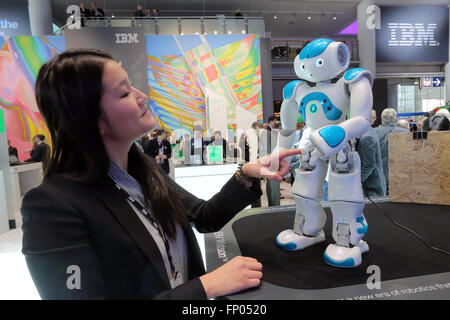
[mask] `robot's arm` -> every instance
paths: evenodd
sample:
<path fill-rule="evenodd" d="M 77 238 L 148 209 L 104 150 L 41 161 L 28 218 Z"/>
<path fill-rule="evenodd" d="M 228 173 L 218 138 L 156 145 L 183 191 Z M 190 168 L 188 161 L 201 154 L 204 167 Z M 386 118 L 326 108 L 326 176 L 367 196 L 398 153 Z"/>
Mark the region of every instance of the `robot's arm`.
<path fill-rule="evenodd" d="M 283 92 L 283 100 L 280 111 L 280 116 L 282 125 L 282 129 L 278 135 L 278 139 L 277 146 L 274 152 L 292 148 L 291 147 L 294 139 L 298 116 L 299 116 L 298 105 L 295 98 L 298 90 L 301 86 L 305 85 L 301 80 L 297 80 L 289 83 L 284 87 Z"/>
<path fill-rule="evenodd" d="M 332 156 L 336 154 L 346 146 L 349 140 L 360 136 L 368 130 L 370 126 L 370 116 L 373 100 L 371 85 L 372 85 L 372 76 L 369 71 L 362 69 L 357 69 L 359 72 L 352 76 L 348 76 L 349 72 L 355 73 L 353 69 L 344 74 L 344 81 L 348 86 L 348 90 L 350 94 L 350 119 L 343 122 L 338 125 L 332 125 L 321 128 L 312 132 L 310 137 L 311 141 L 321 153 L 327 156 Z"/>

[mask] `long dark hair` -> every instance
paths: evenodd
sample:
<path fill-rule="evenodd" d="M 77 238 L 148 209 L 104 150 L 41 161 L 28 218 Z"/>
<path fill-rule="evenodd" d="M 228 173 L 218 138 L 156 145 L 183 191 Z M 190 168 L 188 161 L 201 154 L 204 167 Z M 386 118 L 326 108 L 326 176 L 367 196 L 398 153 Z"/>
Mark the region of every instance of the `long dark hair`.
<path fill-rule="evenodd" d="M 72 180 L 94 184 L 107 177 L 110 160 L 100 133 L 98 122 L 101 113 L 100 102 L 103 93 L 102 80 L 104 65 L 107 61 L 113 59 L 111 55 L 102 51 L 93 49 L 70 49 L 56 56 L 50 61 L 42 66 L 38 74 L 36 82 L 36 98 L 39 109 L 46 122 L 52 138 L 53 146 L 50 160 L 45 170 L 45 179 L 54 176 L 60 176 Z M 165 179 L 154 162 L 133 144 L 128 153 L 128 173 L 136 179 L 141 186 L 146 203 L 151 204 L 153 214 L 169 237 L 175 240 L 176 234 L 176 226 L 183 223 L 183 207 L 180 199 L 182 195 L 175 190 Z"/>

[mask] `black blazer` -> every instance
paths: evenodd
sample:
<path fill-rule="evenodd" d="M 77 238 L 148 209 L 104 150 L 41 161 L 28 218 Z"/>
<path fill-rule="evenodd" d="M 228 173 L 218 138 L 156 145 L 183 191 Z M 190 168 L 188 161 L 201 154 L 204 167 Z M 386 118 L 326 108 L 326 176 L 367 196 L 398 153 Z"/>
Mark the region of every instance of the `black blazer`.
<path fill-rule="evenodd" d="M 17 148 L 13 147 L 14 146 L 9 146 L 8 149 L 8 155 L 11 156 L 16 156 L 14 157 L 18 158 L 18 152 Z"/>
<path fill-rule="evenodd" d="M 42 298 L 47 299 L 203 299 L 207 298 L 199 277 L 205 273 L 200 251 L 194 234 L 188 223 L 192 224 L 201 232 L 214 232 L 221 229 L 233 216 L 260 197 L 262 193 L 258 185 L 246 190 L 233 176 L 218 193 L 208 201 L 201 200 L 184 190 L 164 174 L 167 182 L 173 184 L 185 197 L 183 203 L 186 209 L 186 224 L 183 228 L 188 246 L 188 281 L 172 290 L 161 254 L 154 240 L 131 207 L 118 191 L 109 177 L 97 185 L 93 186 L 56 177 L 48 178 L 43 184 L 27 193 L 24 198 L 21 210 L 23 221 L 23 252 L 31 275 Z M 67 283 L 73 282 L 73 272 L 70 266 L 77 266 L 81 272 L 81 289 L 68 289 Z"/>
<path fill-rule="evenodd" d="M 30 154 L 31 158 L 25 160 L 25 162 L 43 162 L 43 167 L 47 164 L 50 154 L 50 149 L 49 145 L 44 142 L 35 145 L 32 150 Z"/>
<path fill-rule="evenodd" d="M 147 154 L 153 158 L 155 158 L 159 153 L 159 143 L 157 139 L 153 139 L 151 140 L 150 140 L 144 151 Z M 161 165 L 161 166 L 167 174 L 169 171 L 169 162 L 168 160 L 171 156 L 172 152 L 170 143 L 167 139 L 162 142 L 164 145 L 164 153 L 167 157 Z"/>

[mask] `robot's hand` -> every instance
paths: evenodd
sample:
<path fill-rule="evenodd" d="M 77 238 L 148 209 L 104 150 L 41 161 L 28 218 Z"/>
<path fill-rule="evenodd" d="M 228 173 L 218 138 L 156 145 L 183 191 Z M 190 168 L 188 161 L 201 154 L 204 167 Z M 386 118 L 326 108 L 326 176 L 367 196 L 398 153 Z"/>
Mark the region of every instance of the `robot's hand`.
<path fill-rule="evenodd" d="M 317 130 L 313 131 L 310 136 L 310 140 L 320 153 L 328 157 L 330 157 L 336 154 L 347 146 L 348 137 L 345 129 L 338 125 L 329 125 Z"/>
<path fill-rule="evenodd" d="M 318 151 L 314 145 L 310 142 L 305 147 L 301 149 L 302 151 L 300 157 L 302 169 L 303 168 L 307 170 L 311 170 L 316 166 L 319 159 L 326 160 L 326 157 Z"/>

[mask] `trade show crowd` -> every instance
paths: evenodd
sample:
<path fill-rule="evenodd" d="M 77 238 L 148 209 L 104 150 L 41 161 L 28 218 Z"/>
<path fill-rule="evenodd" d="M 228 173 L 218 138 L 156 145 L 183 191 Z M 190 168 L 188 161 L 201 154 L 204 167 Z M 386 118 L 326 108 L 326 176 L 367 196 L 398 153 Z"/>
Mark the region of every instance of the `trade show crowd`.
<path fill-rule="evenodd" d="M 236 138 L 236 143 L 229 143 L 223 136 L 221 131 L 211 128 L 203 134 L 203 128 L 199 125 L 194 126 L 193 138 L 188 132 L 178 136 L 175 131 L 171 132 L 162 128 L 156 129 L 140 138 L 135 144 L 149 156 L 155 159 L 156 163 L 169 175 L 171 168 L 169 158 L 176 165 L 198 165 L 209 164 L 206 146 L 222 146 L 222 162 L 235 162 L 242 163 L 252 161 L 271 153 L 276 147 L 279 132 L 282 130 L 280 118 L 274 114 L 268 118 L 267 124 L 256 120 L 250 128 Z M 441 131 L 450 130 L 450 112 L 445 108 L 432 112 L 425 117 L 420 115 L 416 120 L 398 119 L 397 112 L 391 108 L 385 108 L 381 114 L 381 125 L 377 127 L 371 127 L 367 132 L 352 142 L 360 156 L 361 162 L 361 180 L 366 195 L 373 197 L 380 197 L 389 195 L 389 161 L 388 138 L 390 133 L 401 132 L 414 132 Z M 17 149 L 8 142 L 10 165 L 16 165 L 31 162 L 43 162 L 44 167 L 50 156 L 50 147 L 45 140 L 45 135 L 39 134 L 33 137 L 33 148 L 28 150 L 30 157 L 22 162 L 18 160 Z M 283 198 L 280 192 L 280 182 L 265 179 L 267 200 L 268 206 L 278 206 Z M 291 148 L 303 148 L 309 141 L 310 129 L 302 122 L 298 122 L 295 135 Z M 295 179 L 295 171 L 300 165 L 299 155 L 291 158 L 290 176 L 284 179 L 292 185 Z M 377 118 L 376 110 L 372 110 L 370 122 L 373 126 Z M 256 208 L 261 206 L 261 198 L 251 205 Z M 325 193 L 324 200 L 327 200 L 327 180 L 324 185 Z"/>
<path fill-rule="evenodd" d="M 169 163 L 170 157 L 176 165 L 194 165 L 209 164 L 206 149 L 210 145 L 221 145 L 223 152 L 223 162 L 245 162 L 252 161 L 271 153 L 275 149 L 278 139 L 278 135 L 282 128 L 280 118 L 275 114 L 268 118 L 268 122 L 255 121 L 250 128 L 235 138 L 236 142 L 229 143 L 222 135 L 222 131 L 213 129 L 206 130 L 204 136 L 201 125 L 194 126 L 194 137 L 187 133 L 178 137 L 175 131 L 171 133 L 162 129 L 156 129 L 143 137 L 136 143 L 147 154 L 155 159 L 168 174 L 170 172 Z M 381 125 L 373 127 L 377 117 L 376 111 L 372 110 L 370 122 L 371 126 L 367 132 L 352 142 L 361 159 L 361 180 L 366 195 L 373 197 L 383 197 L 389 194 L 389 161 L 388 138 L 390 133 L 401 132 L 418 132 L 450 130 L 450 113 L 446 108 L 430 113 L 426 116 L 419 116 L 416 120 L 399 118 L 395 109 L 385 108 L 381 114 Z M 280 182 L 265 180 L 268 206 L 278 206 L 283 198 L 280 192 Z M 291 148 L 303 148 L 309 141 L 310 130 L 304 122 L 298 122 L 295 135 Z M 300 165 L 299 155 L 291 158 L 290 175 L 284 180 L 292 185 L 295 179 L 295 171 Z M 259 198 L 251 207 L 258 207 L 262 206 Z M 327 181 L 324 185 L 325 195 L 324 200 L 327 200 Z"/>
<path fill-rule="evenodd" d="M 87 8 L 84 3 L 79 3 L 80 11 L 80 15 L 83 23 L 83 18 L 102 18 L 106 17 L 105 10 L 101 8 L 99 8 L 95 2 L 91 2 L 91 9 Z M 137 4 L 136 10 L 134 13 L 134 18 L 150 18 L 157 17 L 161 14 L 159 8 L 155 7 L 149 7 L 144 9 L 144 6 L 141 4 Z M 234 16 L 237 17 L 244 17 L 239 7 L 235 9 Z M 114 14 L 112 17 L 114 18 Z"/>

